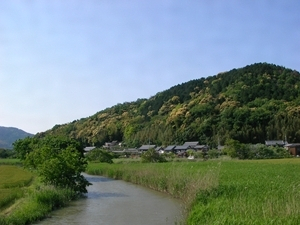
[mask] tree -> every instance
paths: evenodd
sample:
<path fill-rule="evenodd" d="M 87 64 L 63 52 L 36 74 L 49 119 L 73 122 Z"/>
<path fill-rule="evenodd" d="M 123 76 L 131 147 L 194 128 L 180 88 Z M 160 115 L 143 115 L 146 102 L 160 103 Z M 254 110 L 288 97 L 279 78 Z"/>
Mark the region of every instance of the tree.
<path fill-rule="evenodd" d="M 87 166 L 87 162 L 84 156 L 83 151 L 78 142 L 74 140 L 63 137 L 47 137 L 43 139 L 35 139 L 29 151 L 24 146 L 30 141 L 26 139 L 24 144 L 19 140 L 15 146 L 20 154 L 22 160 L 24 160 L 24 165 L 28 168 L 36 171 L 43 183 L 55 186 L 61 188 L 67 188 L 73 190 L 77 194 L 87 193 L 86 187 L 91 184 L 86 180 L 82 174 Z"/>
<path fill-rule="evenodd" d="M 228 155 L 233 158 L 246 159 L 250 158 L 249 157 L 250 151 L 249 147 L 246 146 L 248 145 L 243 144 L 236 140 L 230 139 L 228 139 L 225 144 L 225 148 L 224 151 Z"/>
<path fill-rule="evenodd" d="M 17 140 L 13 143 L 13 147 L 17 154 L 17 157 L 23 160 L 25 159 L 27 154 L 28 154 L 32 151 L 33 151 L 34 146 L 37 142 L 37 139 L 29 137 L 25 137 L 27 138 Z"/>

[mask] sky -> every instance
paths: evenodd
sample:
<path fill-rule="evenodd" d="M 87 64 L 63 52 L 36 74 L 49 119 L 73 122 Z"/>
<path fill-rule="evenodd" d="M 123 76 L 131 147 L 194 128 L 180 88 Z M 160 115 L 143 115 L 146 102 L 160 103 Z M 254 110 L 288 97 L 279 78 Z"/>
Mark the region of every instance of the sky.
<path fill-rule="evenodd" d="M 153 0 L 149 1 L 129 0 L 12 0 L 0 0 L 0 126 L 15 127 L 33 134 L 51 129 L 54 125 L 68 123 L 81 118 L 89 117 L 102 110 L 120 103 L 135 101 L 139 98 L 148 98 L 175 85 L 203 77 L 213 76 L 218 73 L 260 62 L 271 63 L 300 71 L 300 0 L 229 0 L 225 1 L 219 0 Z"/>

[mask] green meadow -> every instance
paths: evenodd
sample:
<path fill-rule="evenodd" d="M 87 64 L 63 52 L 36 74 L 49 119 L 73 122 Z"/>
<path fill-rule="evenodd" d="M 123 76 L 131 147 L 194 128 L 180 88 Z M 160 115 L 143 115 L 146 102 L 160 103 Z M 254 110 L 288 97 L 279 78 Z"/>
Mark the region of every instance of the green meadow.
<path fill-rule="evenodd" d="M 18 199 L 24 196 L 24 187 L 28 186 L 31 182 L 33 178 L 33 176 L 30 172 L 23 170 L 23 169 L 16 166 L 10 165 L 0 165 L 0 209 L 2 209 L 12 204 Z"/>
<path fill-rule="evenodd" d="M 18 166 L 8 164 L 14 164 L 14 162 L 7 160 L 0 161 L 0 225 L 21 225 L 30 224 L 36 221 L 47 217 L 52 210 L 59 208 L 68 204 L 69 201 L 74 198 L 74 194 L 71 190 L 65 189 L 60 189 L 49 186 L 42 185 L 35 179 L 35 175 L 26 170 L 25 170 Z"/>
<path fill-rule="evenodd" d="M 282 224 L 300 224 L 300 181 L 299 177 L 300 165 L 300 159 L 294 158 L 287 159 L 257 160 L 221 160 L 171 162 L 163 163 L 145 163 L 125 161 L 120 161 L 114 164 L 94 163 L 89 164 L 87 170 L 89 174 L 101 175 L 117 179 L 120 179 L 148 187 L 160 191 L 165 192 L 177 198 L 181 199 L 186 207 L 186 224 L 194 225 L 203 224 Z"/>

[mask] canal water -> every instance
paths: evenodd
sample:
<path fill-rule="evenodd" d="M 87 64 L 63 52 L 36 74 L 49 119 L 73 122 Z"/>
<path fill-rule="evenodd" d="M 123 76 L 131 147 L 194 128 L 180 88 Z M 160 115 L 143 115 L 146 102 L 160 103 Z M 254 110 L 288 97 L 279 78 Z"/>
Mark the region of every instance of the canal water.
<path fill-rule="evenodd" d="M 86 177 L 93 185 L 89 186 L 87 197 L 73 202 L 67 207 L 53 212 L 50 217 L 35 224 L 51 225 L 49 224 L 66 225 L 82 224 L 93 225 L 166 225 L 182 224 L 183 216 L 182 214 L 183 210 L 180 201 L 176 200 L 165 194 L 161 193 L 136 185 L 124 181 L 111 179 L 99 176 L 85 175 Z"/>

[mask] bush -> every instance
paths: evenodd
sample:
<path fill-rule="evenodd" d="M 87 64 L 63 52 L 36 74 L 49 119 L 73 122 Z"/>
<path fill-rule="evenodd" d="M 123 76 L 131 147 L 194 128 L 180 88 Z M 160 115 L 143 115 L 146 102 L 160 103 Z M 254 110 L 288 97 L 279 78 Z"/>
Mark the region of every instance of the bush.
<path fill-rule="evenodd" d="M 141 156 L 142 162 L 146 163 L 151 162 L 153 163 L 158 162 L 165 162 L 167 161 L 164 156 L 160 155 L 159 154 L 155 149 L 149 149 L 148 151 L 144 152 Z"/>
<path fill-rule="evenodd" d="M 97 149 L 95 149 L 91 151 L 86 155 L 86 157 L 88 161 L 93 161 L 109 163 L 109 164 L 113 163 L 113 161 L 114 155 L 109 152 L 105 151 L 107 150 Z"/>
<path fill-rule="evenodd" d="M 207 152 L 208 156 L 210 159 L 214 158 L 218 158 L 220 155 L 220 151 L 216 149 L 212 149 Z"/>

